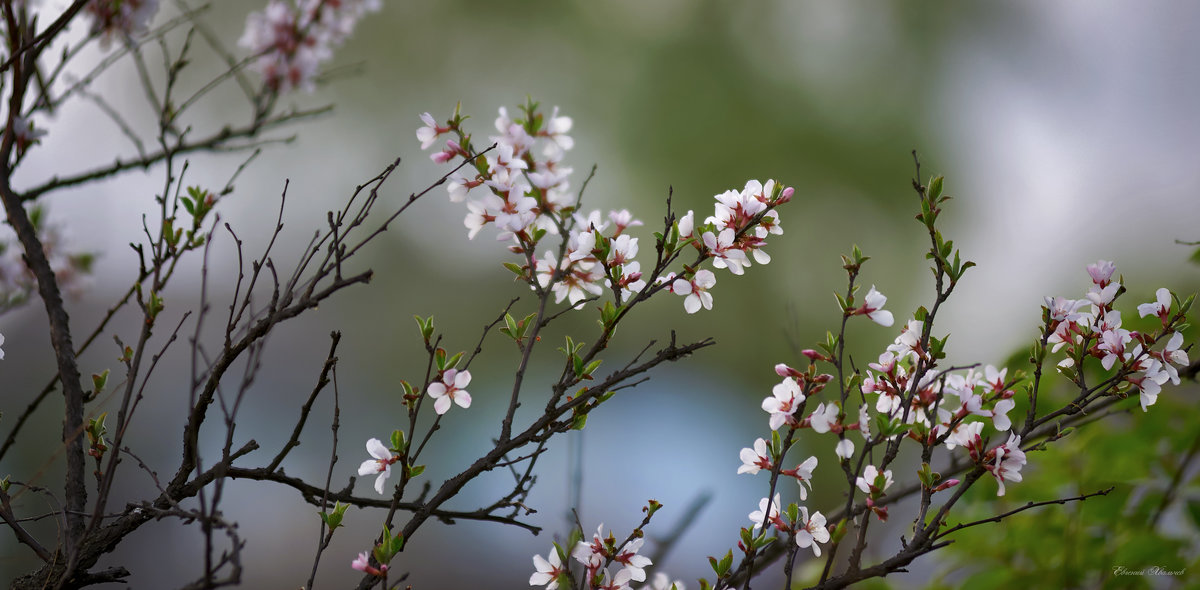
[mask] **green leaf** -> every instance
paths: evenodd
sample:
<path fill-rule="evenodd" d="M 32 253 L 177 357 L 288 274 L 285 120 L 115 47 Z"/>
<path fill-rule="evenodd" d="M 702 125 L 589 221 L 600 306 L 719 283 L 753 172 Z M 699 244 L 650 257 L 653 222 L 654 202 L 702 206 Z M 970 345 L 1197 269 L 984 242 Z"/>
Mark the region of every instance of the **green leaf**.
<path fill-rule="evenodd" d="M 525 278 L 526 274 L 525 269 L 519 265 L 510 262 L 506 262 L 502 265 L 512 272 L 518 277 Z"/>
<path fill-rule="evenodd" d="M 107 368 L 101 374 L 93 374 L 92 377 L 94 388 L 94 393 L 97 394 L 103 390 L 110 372 Z"/>
<path fill-rule="evenodd" d="M 939 199 L 943 190 L 944 178 L 943 176 L 937 176 L 932 178 L 926 191 L 928 200 L 935 202 Z"/>
<path fill-rule="evenodd" d="M 595 370 L 601 365 L 603 361 L 599 359 L 593 361 L 586 366 L 583 371 L 582 377 L 586 379 L 590 379 Z"/>
<path fill-rule="evenodd" d="M 396 429 L 391 435 L 391 450 L 392 450 L 398 453 L 405 453 L 406 441 L 404 431 Z"/>
<path fill-rule="evenodd" d="M 321 511 L 319 514 L 322 520 L 331 531 L 342 526 L 342 522 L 344 518 L 344 514 L 349 505 L 336 502 L 332 512 Z"/>
<path fill-rule="evenodd" d="M 415 465 L 408 467 L 408 476 L 410 479 L 415 478 L 422 474 L 425 469 L 425 465 Z"/>

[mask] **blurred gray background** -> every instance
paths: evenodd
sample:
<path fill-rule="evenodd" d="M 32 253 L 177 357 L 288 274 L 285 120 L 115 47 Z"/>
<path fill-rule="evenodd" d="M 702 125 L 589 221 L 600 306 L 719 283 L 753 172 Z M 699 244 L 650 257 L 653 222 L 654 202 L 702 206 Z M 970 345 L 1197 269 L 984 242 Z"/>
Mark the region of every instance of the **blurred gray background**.
<path fill-rule="evenodd" d="M 260 251 L 288 178 L 287 229 L 276 260 L 288 267 L 329 210 L 398 156 L 403 161 L 383 192 L 382 213 L 441 175 L 413 136 L 423 110 L 444 120 L 460 100 L 477 138 L 490 134 L 497 106 L 517 107 L 528 95 L 573 117 L 575 185 L 597 164 L 586 206 L 635 211 L 645 259 L 670 186 L 678 209 L 708 216 L 714 194 L 771 177 L 796 187 L 795 200 L 780 211 L 785 234 L 769 240 L 770 266 L 754 265 L 743 278 L 718 271 L 714 310 L 688 317 L 677 298 L 654 303 L 622 329 L 605 367 L 621 366 L 650 339 L 715 337 L 719 345 L 655 373 L 651 382 L 622 393 L 593 415 L 584 433 L 583 526 L 589 534 L 601 523 L 625 535 L 650 497 L 666 504 L 647 533 L 651 540 L 673 528 L 690 500 L 708 491 L 714 498 L 661 566 L 690 584 L 709 571 L 705 556 L 724 554 L 766 490 L 765 477 L 736 476 L 738 450 L 769 432 L 759 403 L 771 390 L 775 362 L 799 363 L 788 336 L 810 348 L 839 322 L 832 292 L 845 290 L 839 257 L 857 243 L 871 257 L 860 282 L 885 292 L 899 323 L 930 296 L 924 235 L 915 220 L 911 149 L 919 150 L 926 174 L 945 174 L 950 201 L 942 229 L 980 267 L 971 271 L 941 316 L 954 362 L 1000 363 L 1034 336 L 1043 295 L 1081 296 L 1088 284 L 1085 263 L 1113 259 L 1136 301 L 1149 301 L 1159 285 L 1189 293 L 1199 285 L 1180 240 L 1199 240 L 1200 6 L 1185 2 L 1009 2 L 870 3 L 662 1 L 388 2 L 336 56 L 335 65 L 362 67 L 315 92 L 286 97 L 300 106 L 337 105 L 333 115 L 294 128 L 298 141 L 270 149 L 246 171 L 218 211 L 240 232 L 249 254 Z M 449 348 L 467 350 L 510 298 L 523 296 L 513 315 L 533 312 L 531 296 L 499 264 L 511 259 L 489 230 L 469 242 L 461 221 L 466 211 L 437 188 L 391 227 L 357 264 L 377 270 L 372 284 L 345 293 L 274 335 L 264 368 L 243 410 L 236 440 L 258 439 L 267 455 L 285 439 L 327 353 L 329 330 L 343 330 L 339 369 L 341 429 L 335 488 L 367 457 L 362 444 L 400 426 L 399 380 L 420 381 L 425 365 L 412 315 L 434 316 Z M 541 461 L 530 521 L 547 528 L 540 537 L 492 523 L 427 524 L 394 564 L 417 587 L 525 587 L 533 555 L 564 533 L 567 487 L 565 443 Z M 126 287 L 136 266 L 128 248 L 163 181 L 160 168 L 60 194 L 49 200 L 50 219 L 64 228 L 73 248 L 99 252 L 97 271 L 86 295 L 72 304 L 73 319 L 87 329 Z M 246 587 L 295 588 L 306 580 L 319 525 L 313 510 L 287 488 L 234 481 L 223 506 L 245 536 Z M 475 406 L 451 411 L 431 446 L 426 477 L 439 483 L 487 449 L 510 388 L 517 352 L 494 337 L 472 369 Z M 18 185 L 109 161 L 130 146 L 93 104 L 77 103 L 39 124 L 50 132 L 18 174 Z M 144 527 L 111 559 L 134 570 L 134 588 L 170 588 L 200 572 L 198 528 L 166 522 Z M 43 311 L 35 305 L 0 318 L 5 343 L 3 431 L 52 373 Z M 153 467 L 168 473 L 176 460 L 186 398 L 184 354 L 160 367 L 129 441 Z M 51 457 L 61 422 L 52 403 L 0 471 L 54 485 L 61 479 Z M 353 509 L 324 559 L 320 587 L 348 586 L 351 559 L 375 536 L 382 515 Z M 291 474 L 322 480 L 328 458 L 330 401 L 326 398 L 285 468 Z M 590 342 L 595 313 L 583 310 L 547 336 L 526 393 L 534 409 L 561 363 L 554 349 L 567 331 Z M 117 69 L 95 88 L 135 117 L 143 103 L 132 69 Z M 233 45 L 256 2 L 217 2 L 206 18 Z M 241 159 L 193 156 L 186 183 L 220 187 Z M 224 238 L 214 249 L 211 287 L 217 310 L 231 292 L 236 259 Z M 896 332 L 858 321 L 849 332 L 859 365 L 873 359 Z M 198 264 L 180 275 L 167 298 L 170 325 L 198 298 Z M 467 488 L 452 507 L 471 510 L 508 490 L 509 477 L 499 474 Z M 193 123 L 213 130 L 240 110 L 235 93 L 214 95 Z M 31 567 L 29 550 L 0 535 L 0 583 Z M 110 337 L 83 358 L 84 371 L 118 370 Z M 817 484 L 833 463 L 832 446 L 816 440 L 790 459 L 820 456 Z M 151 480 L 127 463 L 125 495 L 143 498 Z M 825 511 L 840 503 L 840 489 L 817 490 L 807 505 Z M 129 342 L 137 327 L 128 320 L 114 331 Z M 214 423 L 208 452 L 216 455 L 222 430 Z M 199 63 L 197 80 L 218 67 Z M 30 499 L 29 514 L 48 510 Z M 356 490 L 372 496 L 369 479 Z"/>

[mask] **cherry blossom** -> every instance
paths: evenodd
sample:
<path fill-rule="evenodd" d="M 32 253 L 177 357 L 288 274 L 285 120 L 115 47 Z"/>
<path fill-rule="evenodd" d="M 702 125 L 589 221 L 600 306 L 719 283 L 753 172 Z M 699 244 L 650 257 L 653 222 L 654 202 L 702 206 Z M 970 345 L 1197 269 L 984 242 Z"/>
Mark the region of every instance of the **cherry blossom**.
<path fill-rule="evenodd" d="M 677 223 L 678 232 L 681 239 L 685 239 L 693 236 L 694 228 L 694 212 L 690 209 L 684 216 L 680 217 Z"/>
<path fill-rule="evenodd" d="M 842 459 L 850 459 L 853 455 L 855 447 L 854 443 L 851 440 L 843 438 L 837 444 L 835 448 L 835 454 Z"/>
<path fill-rule="evenodd" d="M 625 209 L 617 211 L 611 211 L 608 216 L 610 220 L 616 228 L 615 235 L 620 236 L 623 234 L 624 230 L 630 227 L 642 226 L 643 222 L 634 218 L 631 212 Z"/>
<path fill-rule="evenodd" d="M 1098 350 L 1104 353 L 1101 359 L 1101 364 L 1105 370 L 1110 370 L 1117 360 L 1124 362 L 1126 359 L 1126 346 L 1132 339 L 1131 333 L 1127 330 L 1119 329 L 1107 330 L 1101 333 L 1101 341 L 1097 346 Z"/>
<path fill-rule="evenodd" d="M 801 506 L 801 524 L 796 533 L 795 541 L 800 548 L 805 548 L 811 546 L 816 557 L 821 555 L 820 543 L 829 542 L 830 534 L 826 526 L 826 518 L 818 511 L 809 516 L 807 507 Z"/>
<path fill-rule="evenodd" d="M 780 383 L 774 386 L 772 392 L 773 396 L 764 399 L 762 403 L 762 409 L 770 414 L 769 424 L 772 430 L 776 430 L 785 423 L 794 420 L 793 415 L 805 398 L 797 381 L 792 378 L 786 378 Z"/>
<path fill-rule="evenodd" d="M 615 574 L 608 582 L 598 587 L 598 590 L 628 590 L 630 587 L 629 583 L 633 578 L 632 572 L 628 569 L 622 569 Z"/>
<path fill-rule="evenodd" d="M 564 151 L 572 149 L 574 145 L 573 139 L 566 134 L 574 126 L 571 117 L 559 115 L 559 107 L 555 106 L 543 130 L 540 134 L 551 139 L 545 149 L 545 155 L 552 158 Z"/>
<path fill-rule="evenodd" d="M 717 268 L 728 268 L 733 275 L 744 275 L 744 268 L 750 264 L 744 251 L 736 248 L 734 241 L 736 232 L 729 227 L 715 235 L 711 232 L 705 232 L 702 237 L 704 243 L 714 257 L 713 266 Z"/>
<path fill-rule="evenodd" d="M 370 565 L 368 552 L 360 552 L 356 559 L 352 562 L 351 567 L 356 570 L 381 578 L 388 569 L 387 564 L 382 564 L 377 568 Z"/>
<path fill-rule="evenodd" d="M 1093 281 L 1097 286 L 1104 287 L 1108 285 L 1111 277 L 1115 270 L 1115 264 L 1110 261 L 1100 260 L 1096 263 L 1087 265 L 1086 269 Z"/>
<path fill-rule="evenodd" d="M 1187 352 L 1181 348 L 1184 339 L 1182 333 L 1178 332 L 1174 332 L 1169 339 L 1167 344 L 1162 351 L 1151 353 L 1153 357 L 1159 360 L 1162 366 L 1162 370 L 1167 374 L 1169 380 L 1175 385 L 1180 385 L 1180 380 L 1178 371 L 1174 365 L 1186 366 L 1189 362 Z M 0 336 L 0 344 L 4 343 L 1 335 Z M 3 358 L 1 351 L 0 358 Z"/>
<path fill-rule="evenodd" d="M 458 371 L 454 369 L 447 369 L 443 374 L 441 382 L 432 382 L 427 389 L 428 394 L 435 399 L 434 408 L 436 413 L 440 415 L 445 414 L 451 406 L 452 402 L 463 408 L 469 408 L 472 400 L 470 395 L 465 389 L 471 381 L 471 375 L 469 371 Z"/>
<path fill-rule="evenodd" d="M 747 517 L 754 523 L 752 528 L 755 529 L 762 527 L 764 521 L 771 522 L 778 520 L 780 501 L 780 495 L 776 494 L 771 501 L 764 497 L 759 501 L 759 509 L 750 513 Z"/>
<path fill-rule="evenodd" d="M 1165 326 L 1168 320 L 1172 297 L 1170 291 L 1165 288 L 1159 288 L 1156 292 L 1156 301 L 1151 303 L 1139 304 L 1137 308 L 1140 317 L 1144 317 L 1152 315 L 1160 318 Z"/>
<path fill-rule="evenodd" d="M 810 457 L 794 469 L 785 471 L 785 474 L 790 475 L 795 478 L 799 487 L 801 500 L 806 500 L 808 493 L 811 489 L 812 485 L 813 472 L 818 464 L 818 458 L 814 456 Z"/>
<path fill-rule="evenodd" d="M 682 581 L 678 580 L 672 581 L 668 575 L 662 572 L 658 572 L 654 576 L 649 586 L 644 586 L 642 590 L 686 590 L 686 587 Z"/>
<path fill-rule="evenodd" d="M 608 556 L 607 550 L 605 546 L 603 528 L 603 522 L 598 527 L 591 542 L 579 541 L 572 550 L 571 556 L 591 570 L 598 568 L 604 564 Z"/>
<path fill-rule="evenodd" d="M 1134 384 L 1139 391 L 1139 400 L 1143 413 L 1147 411 L 1148 407 L 1155 404 L 1163 384 L 1170 380 L 1170 376 L 1163 368 L 1163 364 L 1156 359 L 1145 358 L 1137 364 L 1142 370 L 1141 375 L 1126 375 L 1125 380 Z"/>
<path fill-rule="evenodd" d="M 810 424 L 814 432 L 821 433 L 828 433 L 834 425 L 838 424 L 839 407 L 833 402 L 821 403 L 809 418 Z"/>
<path fill-rule="evenodd" d="M 158 9 L 159 0 L 90 0 L 84 9 L 92 18 L 91 33 L 101 35 L 100 43 L 102 48 L 107 49 L 114 37 L 130 38 L 147 32 L 151 20 Z"/>
<path fill-rule="evenodd" d="M 889 327 L 893 324 L 894 320 L 892 313 L 882 309 L 886 302 L 887 298 L 872 285 L 872 286 L 864 298 L 864 306 L 860 308 L 859 313 L 864 314 L 871 320 L 884 327 Z"/>
<path fill-rule="evenodd" d="M 419 116 L 424 125 L 416 130 L 416 135 L 421 144 L 421 149 L 424 150 L 432 146 L 436 141 L 438 136 L 443 133 L 449 131 L 449 128 L 437 126 L 436 121 L 430 113 L 424 112 Z"/>
<path fill-rule="evenodd" d="M 365 14 L 381 10 L 381 0 L 296 0 L 293 6 L 282 0 L 271 0 L 262 12 L 254 12 L 248 15 L 244 32 L 238 44 L 256 56 L 254 67 L 262 76 L 267 87 L 276 92 L 284 93 L 298 87 L 310 92 L 315 89 L 315 80 L 320 64 L 332 58 L 333 48 L 344 42 L 354 30 L 356 24 Z"/>
<path fill-rule="evenodd" d="M 1020 448 L 1021 437 L 1011 433 L 1008 441 L 990 451 L 988 455 L 994 455 L 994 462 L 984 467 L 993 474 L 999 485 L 997 496 L 1005 495 L 1005 481 L 1021 482 L 1022 478 L 1021 469 L 1026 463 L 1026 455 Z"/>
<path fill-rule="evenodd" d="M 536 572 L 530 576 L 529 583 L 532 586 L 536 586 L 545 585 L 547 590 L 555 590 L 559 586 L 558 577 L 567 570 L 562 567 L 562 563 L 557 550 L 553 548 L 548 555 L 548 559 L 535 554 L 532 559 Z"/>
<path fill-rule="evenodd" d="M 1077 311 L 1089 302 L 1086 300 L 1073 300 L 1060 297 L 1045 297 L 1046 308 L 1050 310 L 1051 320 L 1059 322 L 1075 322 L 1082 318 L 1083 315 Z"/>
<path fill-rule="evenodd" d="M 897 360 L 902 360 L 908 356 L 912 356 L 914 360 L 924 357 L 924 351 L 920 351 L 920 341 L 924 324 L 920 321 L 914 319 L 908 321 L 902 329 L 900 334 L 895 340 L 892 345 L 889 345 L 886 350 L 894 353 Z"/>
<path fill-rule="evenodd" d="M 571 263 L 569 260 L 565 260 L 560 270 L 564 271 L 552 287 L 556 303 L 560 303 L 566 298 L 572 306 L 587 298 L 589 294 L 599 296 L 603 291 L 602 287 L 597 283 L 604 277 L 599 268 L 594 263 L 580 262 Z M 542 259 L 536 260 L 536 270 L 538 283 L 543 288 L 549 287 L 557 265 L 553 252 L 546 251 Z"/>
<path fill-rule="evenodd" d="M 630 575 L 630 579 L 634 581 L 643 581 L 647 578 L 644 568 L 652 564 L 651 558 L 637 554 L 644 542 L 644 538 L 636 538 L 627 543 L 620 549 L 616 553 L 612 558 L 614 563 L 621 564 Z"/>
<path fill-rule="evenodd" d="M 753 445 L 753 448 L 742 448 L 739 457 L 744 464 L 738 468 L 737 473 L 740 474 L 744 473 L 757 474 L 760 469 L 771 469 L 772 463 L 765 439 L 761 438 L 757 438 Z"/>
<path fill-rule="evenodd" d="M 948 450 L 953 450 L 956 446 L 961 446 L 968 449 L 977 449 L 981 442 L 981 434 L 984 423 L 980 422 L 971 422 L 969 423 L 959 423 L 951 433 L 946 437 L 945 444 Z"/>
<path fill-rule="evenodd" d="M 685 296 L 684 305 L 685 310 L 690 314 L 696 313 L 702 307 L 707 310 L 712 310 L 713 298 L 709 291 L 716 283 L 715 274 L 706 269 L 700 269 L 690 281 L 680 278 L 676 279 L 671 287 L 672 292 Z"/>
<path fill-rule="evenodd" d="M 882 474 L 883 480 L 882 487 L 878 487 L 878 479 L 881 474 L 873 464 L 869 464 L 865 468 L 862 476 L 858 477 L 856 481 L 857 487 L 864 492 L 874 496 L 882 494 L 886 489 L 892 485 L 893 481 L 891 470 L 885 470 Z"/>
<path fill-rule="evenodd" d="M 374 486 L 378 494 L 384 494 L 384 485 L 390 474 L 391 465 L 400 459 L 394 455 L 378 438 L 372 438 L 367 441 L 366 446 L 368 452 L 374 459 L 367 460 L 362 463 L 358 471 L 359 476 L 378 474 Z"/>

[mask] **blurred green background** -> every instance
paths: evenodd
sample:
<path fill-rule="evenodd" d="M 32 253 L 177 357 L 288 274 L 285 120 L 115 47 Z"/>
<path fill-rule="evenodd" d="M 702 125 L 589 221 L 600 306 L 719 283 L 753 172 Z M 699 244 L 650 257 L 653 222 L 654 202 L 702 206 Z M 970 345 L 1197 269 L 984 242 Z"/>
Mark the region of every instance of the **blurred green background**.
<path fill-rule="evenodd" d="M 946 174 L 950 202 L 942 229 L 978 265 L 941 315 L 953 363 L 1001 363 L 1034 336 L 1043 295 L 1081 296 L 1088 284 L 1085 263 L 1114 259 L 1135 301 L 1149 301 L 1159 285 L 1187 294 L 1200 285 L 1181 240 L 1200 240 L 1197 157 L 1200 153 L 1200 7 L 1192 3 L 974 2 L 885 3 L 664 1 L 387 2 L 383 12 L 367 18 L 334 61 L 350 70 L 312 95 L 289 95 L 298 105 L 336 104 L 334 115 L 297 128 L 299 140 L 270 150 L 239 178 L 238 190 L 220 209 L 254 253 L 263 245 L 286 177 L 290 182 L 282 260 L 291 261 L 331 208 L 397 156 L 403 160 L 380 206 L 394 207 L 441 175 L 413 136 L 423 110 L 443 120 L 460 101 L 478 138 L 491 133 L 497 106 L 515 107 L 529 96 L 574 118 L 576 187 L 593 163 L 599 168 L 585 198 L 587 207 L 632 210 L 641 220 L 643 258 L 671 187 L 676 209 L 708 216 L 714 193 L 773 177 L 796 187 L 796 198 L 780 212 L 785 235 L 770 239 L 771 265 L 754 265 L 743 278 L 719 271 L 714 310 L 688 317 L 677 298 L 652 304 L 622 329 L 607 366 L 620 366 L 650 339 L 715 337 L 719 345 L 662 372 L 594 414 L 584 435 L 583 526 L 589 532 L 601 522 L 627 533 L 651 496 L 666 504 L 649 536 L 664 535 L 695 496 L 712 491 L 713 500 L 663 566 L 672 576 L 692 582 L 707 571 L 706 555 L 723 554 L 765 491 L 765 480 L 736 475 L 737 451 L 768 431 L 759 403 L 778 379 L 770 369 L 776 362 L 800 363 L 790 341 L 809 348 L 839 321 L 832 292 L 845 289 L 838 256 L 857 243 L 871 258 L 860 281 L 885 293 L 899 321 L 930 299 L 924 237 L 915 221 L 912 149 L 920 152 L 924 174 Z M 532 311 L 532 299 L 499 264 L 511 258 L 489 229 L 470 242 L 460 221 L 466 212 L 436 188 L 369 250 L 373 284 L 344 294 L 278 335 L 238 431 L 270 448 L 286 438 L 299 404 L 317 376 L 330 329 L 340 329 L 341 457 L 334 481 L 344 481 L 364 457 L 361 443 L 399 427 L 398 381 L 420 381 L 425 362 L 411 315 L 434 316 L 452 348 L 467 350 L 510 298 L 521 296 L 520 317 Z M 562 446 L 544 460 L 531 519 L 548 530 L 537 538 L 492 524 L 427 525 L 397 565 L 417 587 L 524 586 L 533 552 L 545 553 L 565 525 L 566 461 Z M 56 196 L 49 208 L 76 246 L 102 253 L 95 282 L 72 315 L 86 326 L 124 289 L 133 268 L 126 248 L 162 178 L 153 170 Z M 233 483 L 225 508 L 248 536 L 247 587 L 295 587 L 305 579 L 318 525 L 313 511 L 288 489 Z M 517 354 L 496 339 L 473 367 L 471 412 L 454 411 L 434 441 L 428 476 L 435 482 L 458 471 L 493 438 Z M 77 104 L 44 125 L 51 133 L 21 171 L 28 181 L 110 159 L 129 148 L 93 105 Z M 198 531 L 171 523 L 141 531 L 112 561 L 130 565 L 137 588 L 163 587 L 197 570 Z M 170 469 L 181 424 L 183 365 L 168 365 L 154 381 L 163 392 L 147 400 L 140 431 L 131 435 L 160 469 Z M 39 308 L 3 318 L 7 357 L 0 375 L 42 383 L 52 366 Z M 351 525 L 324 556 L 323 587 L 349 578 L 349 562 L 375 535 L 378 515 L 351 510 Z M 527 394 L 535 401 L 561 362 L 553 349 L 565 331 L 590 342 L 595 312 L 580 312 L 548 336 Z M 326 423 L 313 423 L 287 472 L 322 479 L 329 438 Z M 14 473 L 43 466 L 58 425 L 52 410 L 39 415 L 45 426 L 3 469 Z M 206 18 L 233 44 L 256 3 L 216 2 Z M 873 359 L 896 332 L 859 321 L 849 331 L 859 366 Z M 234 157 L 197 157 L 188 173 L 192 182 L 220 186 L 239 163 Z M 132 71 L 118 70 L 97 88 L 134 114 L 140 99 Z M 506 475 L 469 487 L 455 508 L 474 508 L 507 491 Z M 214 128 L 240 108 L 233 94 L 216 96 L 194 126 Z M 27 550 L 2 537 L 0 571 L 15 575 L 29 566 Z M 216 250 L 215 290 L 231 293 L 234 259 L 228 246 Z M 200 278 L 197 271 L 177 283 L 176 301 L 194 301 Z M 828 509 L 840 502 L 840 490 L 818 490 L 808 505 Z M 829 470 L 832 450 L 816 444 L 794 460 L 816 453 Z M 113 361 L 106 350 L 84 360 L 96 372 Z M 1196 430 L 1194 418 L 1174 426 L 1180 441 Z M 147 483 L 130 470 L 130 498 Z M 5 402 L 6 417 L 25 403 Z M 897 583 L 921 586 L 918 574 Z"/>

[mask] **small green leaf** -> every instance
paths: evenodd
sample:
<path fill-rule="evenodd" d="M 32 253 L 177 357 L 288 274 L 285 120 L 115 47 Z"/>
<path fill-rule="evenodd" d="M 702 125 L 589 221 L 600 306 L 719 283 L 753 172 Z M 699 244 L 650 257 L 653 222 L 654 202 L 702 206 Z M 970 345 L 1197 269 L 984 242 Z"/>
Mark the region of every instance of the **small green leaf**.
<path fill-rule="evenodd" d="M 415 478 L 422 474 L 425 469 L 425 465 L 414 465 L 408 467 L 408 476 L 410 479 Z"/>
<path fill-rule="evenodd" d="M 97 394 L 103 390 L 110 372 L 107 368 L 101 374 L 93 374 L 92 377 L 94 388 L 94 393 Z"/>
<path fill-rule="evenodd" d="M 512 272 L 518 277 L 524 278 L 526 277 L 526 273 L 524 268 L 514 263 L 508 262 L 504 262 L 503 266 Z"/>
<path fill-rule="evenodd" d="M 935 202 L 939 199 L 943 190 L 944 178 L 943 176 L 937 176 L 932 178 L 926 191 L 928 200 Z"/>

